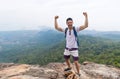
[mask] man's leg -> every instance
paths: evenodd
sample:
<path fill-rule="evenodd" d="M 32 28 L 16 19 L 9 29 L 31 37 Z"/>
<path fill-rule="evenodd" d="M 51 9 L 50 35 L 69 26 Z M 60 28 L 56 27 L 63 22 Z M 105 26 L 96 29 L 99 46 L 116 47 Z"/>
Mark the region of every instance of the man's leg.
<path fill-rule="evenodd" d="M 75 59 L 74 63 L 76 67 L 77 73 L 80 74 L 80 67 L 77 59 L 76 61 Z"/>
<path fill-rule="evenodd" d="M 77 72 L 78 75 L 80 75 L 80 66 L 78 61 L 79 59 L 78 50 L 74 51 L 71 52 L 71 53 L 73 57 L 74 62 Z"/>
<path fill-rule="evenodd" d="M 69 69 L 70 67 L 71 69 L 70 57 L 70 52 L 69 51 L 65 49 L 64 54 L 65 61 Z"/>
<path fill-rule="evenodd" d="M 70 56 L 69 54 L 69 56 L 65 55 L 64 54 L 65 61 L 69 69 L 70 68 L 71 68 Z"/>
<path fill-rule="evenodd" d="M 71 68 L 71 65 L 70 58 L 66 59 L 65 60 L 68 67 L 69 68 Z"/>

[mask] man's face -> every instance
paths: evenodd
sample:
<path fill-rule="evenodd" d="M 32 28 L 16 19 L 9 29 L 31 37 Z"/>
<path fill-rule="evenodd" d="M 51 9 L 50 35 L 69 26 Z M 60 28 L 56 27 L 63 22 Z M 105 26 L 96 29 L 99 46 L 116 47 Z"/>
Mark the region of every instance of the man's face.
<path fill-rule="evenodd" d="M 72 20 L 68 20 L 66 23 L 68 26 L 69 28 L 69 26 L 73 26 L 73 21 Z"/>

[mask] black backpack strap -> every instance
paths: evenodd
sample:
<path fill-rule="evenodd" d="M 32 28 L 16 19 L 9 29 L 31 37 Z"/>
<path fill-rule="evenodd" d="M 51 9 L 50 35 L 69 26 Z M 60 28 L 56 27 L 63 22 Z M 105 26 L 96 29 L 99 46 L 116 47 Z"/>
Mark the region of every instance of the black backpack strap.
<path fill-rule="evenodd" d="M 74 26 L 73 29 L 76 41 L 77 41 L 77 45 L 79 46 L 79 41 L 76 29 L 75 28 Z"/>
<path fill-rule="evenodd" d="M 74 26 L 73 28 L 74 34 L 77 39 L 77 32 Z"/>
<path fill-rule="evenodd" d="M 65 28 L 65 39 L 66 37 L 68 28 Z"/>

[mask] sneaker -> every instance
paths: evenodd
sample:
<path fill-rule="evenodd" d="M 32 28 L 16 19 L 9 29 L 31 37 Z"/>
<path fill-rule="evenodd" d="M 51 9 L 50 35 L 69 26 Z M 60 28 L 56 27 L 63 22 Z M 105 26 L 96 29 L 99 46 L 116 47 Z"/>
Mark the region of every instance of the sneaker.
<path fill-rule="evenodd" d="M 71 67 L 69 68 L 64 69 L 64 71 L 67 71 L 73 69 Z"/>
<path fill-rule="evenodd" d="M 80 77 L 82 75 L 78 73 L 76 74 Z"/>

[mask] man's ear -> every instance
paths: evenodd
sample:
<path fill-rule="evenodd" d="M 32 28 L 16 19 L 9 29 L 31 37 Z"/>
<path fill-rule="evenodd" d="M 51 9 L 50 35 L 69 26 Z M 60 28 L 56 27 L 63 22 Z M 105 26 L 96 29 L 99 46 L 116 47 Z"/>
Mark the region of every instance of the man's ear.
<path fill-rule="evenodd" d="M 66 25 L 68 25 L 67 22 Z"/>

